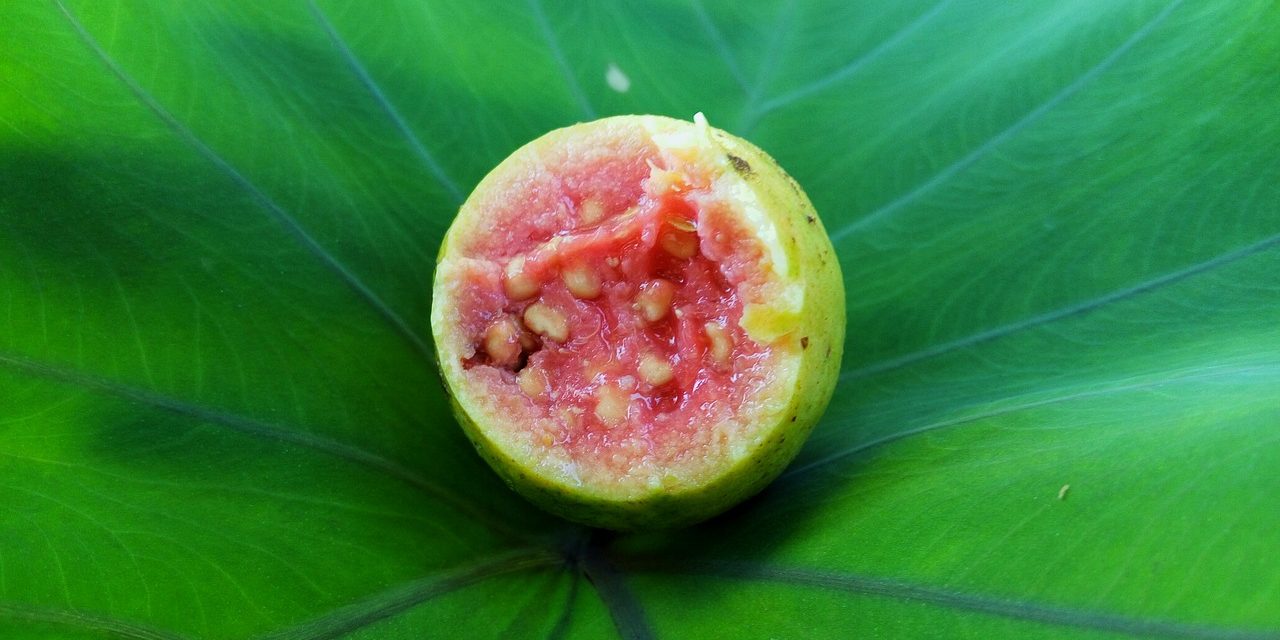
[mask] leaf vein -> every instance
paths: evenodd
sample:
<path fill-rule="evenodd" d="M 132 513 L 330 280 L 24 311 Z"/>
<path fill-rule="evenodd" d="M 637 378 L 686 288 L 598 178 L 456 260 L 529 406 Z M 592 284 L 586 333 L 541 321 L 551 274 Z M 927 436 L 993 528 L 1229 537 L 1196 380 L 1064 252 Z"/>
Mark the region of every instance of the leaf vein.
<path fill-rule="evenodd" d="M 594 120 L 597 116 L 595 109 L 578 81 L 550 24 L 541 0 L 527 0 L 540 33 L 567 85 L 588 120 Z"/>
<path fill-rule="evenodd" d="M 780 476 L 779 481 L 790 479 L 857 453 L 911 436 L 1032 409 L 1083 399 L 1157 388 L 1172 383 L 1209 380 L 1235 375 L 1242 375 L 1280 371 L 1280 366 L 1271 364 L 1253 366 L 1217 369 L 1207 373 L 1166 377 L 1134 383 L 1122 384 L 1024 402 L 1001 408 L 993 409 L 957 418 L 937 422 L 887 435 L 832 454 L 815 461 L 790 470 Z"/>
<path fill-rule="evenodd" d="M 41 623 L 105 633 L 117 638 L 132 640 L 187 640 L 185 636 L 116 618 L 68 609 L 56 609 L 36 607 L 17 603 L 0 603 L 0 617 L 36 623 Z"/>
<path fill-rule="evenodd" d="M 381 316 L 429 363 L 432 358 L 430 347 L 408 324 L 352 271 L 317 241 L 301 224 L 298 220 L 226 159 L 196 135 L 194 131 L 180 121 L 114 60 L 61 0 L 53 0 L 80 39 L 125 87 L 173 132 L 250 195 L 254 200 L 310 253 L 320 261 Z"/>
<path fill-rule="evenodd" d="M 632 563 L 636 568 L 669 573 L 701 575 L 744 580 L 759 580 L 845 591 L 853 594 L 925 603 L 942 607 L 1046 624 L 1134 635 L 1205 640 L 1233 640 L 1276 639 L 1280 630 L 1229 628 L 1164 619 L 1142 618 L 1013 599 L 1000 596 L 959 591 L 887 578 L 832 571 L 735 561 L 689 560 L 677 567 L 668 562 L 639 560 Z"/>
<path fill-rule="evenodd" d="M 551 567 L 562 561 L 561 557 L 544 550 L 525 550 L 421 578 L 386 590 L 367 599 L 343 607 L 329 614 L 294 627 L 265 635 L 261 640 L 328 640 L 344 636 L 409 610 L 434 598 L 481 582 L 492 577 L 529 570 Z"/>
<path fill-rule="evenodd" d="M 435 156 L 412 130 L 408 123 L 364 66 L 327 16 L 313 0 L 308 0 L 308 7 L 331 41 L 356 76 L 412 148 L 415 154 L 432 175 L 446 190 L 455 203 L 460 205 L 463 201 L 464 195 L 460 187 L 446 172 Z"/>
<path fill-rule="evenodd" d="M 917 362 L 1001 338 L 1010 334 L 1044 325 L 1068 318 L 1089 313 L 1105 306 L 1130 299 L 1231 264 L 1280 245 L 1280 232 L 1247 246 L 1216 256 L 1212 258 L 1138 283 L 1096 298 L 983 331 L 971 335 L 843 373 L 839 376 L 842 382 L 876 375 L 899 369 Z"/>
<path fill-rule="evenodd" d="M 858 73 L 862 69 L 924 26 L 951 4 L 954 0 L 939 0 L 941 1 L 871 49 L 822 78 L 813 81 L 799 88 L 775 98 L 766 101 L 758 110 L 748 128 L 757 124 L 760 118 L 777 109 L 819 92 Z"/>
<path fill-rule="evenodd" d="M 480 511 L 463 501 L 451 491 L 427 479 L 398 463 L 361 448 L 335 440 L 228 412 L 196 405 L 182 400 L 71 370 L 0 352 L 0 365 L 43 378 L 132 401 L 182 416 L 230 428 L 239 432 L 266 439 L 298 445 L 374 469 L 422 491 L 458 511 L 488 526 L 496 532 L 512 537 L 519 537 L 495 518 Z"/>
<path fill-rule="evenodd" d="M 698 19 L 700 25 L 707 34 L 715 46 L 718 53 L 736 82 L 746 95 L 751 95 L 751 89 L 739 64 L 732 52 L 723 34 L 709 15 L 702 0 L 692 0 L 692 7 Z"/>
<path fill-rule="evenodd" d="M 993 136 L 967 154 L 948 165 L 928 179 L 902 195 L 836 230 L 832 235 L 833 242 L 839 242 L 855 231 L 887 216 L 947 181 L 1035 122 L 1093 81 L 1150 33 L 1172 13 L 1184 0 L 1174 0 L 1140 27 L 1107 56 L 1079 76 L 1073 81 L 1009 126 Z"/>

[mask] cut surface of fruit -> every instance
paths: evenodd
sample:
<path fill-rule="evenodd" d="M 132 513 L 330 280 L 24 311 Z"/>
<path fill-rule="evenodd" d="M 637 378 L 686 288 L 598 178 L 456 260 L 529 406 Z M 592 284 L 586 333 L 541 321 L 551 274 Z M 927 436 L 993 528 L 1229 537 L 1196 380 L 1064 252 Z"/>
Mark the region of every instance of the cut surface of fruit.
<path fill-rule="evenodd" d="M 645 501 L 677 502 L 680 494 L 699 495 L 777 445 L 779 427 L 794 421 L 795 393 L 809 339 L 804 320 L 807 281 L 794 262 L 795 237 L 777 221 L 741 172 L 707 125 L 646 116 L 608 119 L 555 132 L 515 153 L 479 186 L 450 230 L 437 272 L 432 324 L 442 368 L 467 430 L 481 451 L 514 486 L 570 518 L 629 529 L 628 516 L 642 526 Z M 757 461 L 759 476 L 775 475 L 782 465 Z"/>

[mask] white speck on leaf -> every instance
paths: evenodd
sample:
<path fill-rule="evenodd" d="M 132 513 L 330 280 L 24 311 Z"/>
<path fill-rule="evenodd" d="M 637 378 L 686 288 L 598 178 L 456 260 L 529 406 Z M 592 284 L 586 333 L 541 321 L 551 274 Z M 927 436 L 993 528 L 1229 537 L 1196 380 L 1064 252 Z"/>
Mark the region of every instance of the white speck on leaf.
<path fill-rule="evenodd" d="M 1057 496 L 1059 500 L 1064 500 L 1070 488 L 1070 484 L 1064 484 L 1060 489 Z"/>
<path fill-rule="evenodd" d="M 606 70 L 605 77 L 606 82 L 610 88 L 619 93 L 624 93 L 630 90 L 631 82 L 629 77 L 614 63 L 610 62 Z"/>

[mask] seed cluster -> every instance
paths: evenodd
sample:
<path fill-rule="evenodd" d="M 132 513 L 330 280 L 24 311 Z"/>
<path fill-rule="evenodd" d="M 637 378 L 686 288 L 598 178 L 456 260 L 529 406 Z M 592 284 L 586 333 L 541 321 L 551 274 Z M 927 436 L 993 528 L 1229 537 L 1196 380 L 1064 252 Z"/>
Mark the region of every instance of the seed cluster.
<path fill-rule="evenodd" d="M 637 402 L 654 412 L 675 410 L 699 370 L 730 372 L 735 349 L 734 333 L 721 316 L 705 317 L 705 301 L 725 294 L 705 275 L 689 290 L 689 273 L 715 273 L 715 265 L 701 253 L 694 209 L 676 202 L 670 210 L 659 203 L 641 213 L 636 206 L 612 216 L 598 200 L 586 199 L 577 206 L 581 228 L 608 240 L 598 245 L 583 244 L 582 237 L 555 236 L 532 252 L 507 259 L 501 270 L 501 286 L 507 300 L 506 310 L 485 328 L 477 343 L 477 361 L 512 372 L 519 393 L 545 407 L 561 424 L 595 423 L 609 431 L 637 418 Z M 610 337 L 604 344 L 587 341 L 603 329 Z"/>

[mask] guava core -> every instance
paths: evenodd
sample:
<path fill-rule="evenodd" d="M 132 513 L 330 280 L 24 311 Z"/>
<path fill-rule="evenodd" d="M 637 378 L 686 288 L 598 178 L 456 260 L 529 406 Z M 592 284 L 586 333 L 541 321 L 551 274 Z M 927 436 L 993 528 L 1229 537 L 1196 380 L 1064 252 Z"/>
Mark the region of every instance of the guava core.
<path fill-rule="evenodd" d="M 838 262 L 817 214 L 801 189 L 761 149 L 708 125 L 699 113 L 693 123 L 657 116 L 618 116 L 553 131 L 514 152 L 477 186 L 453 223 L 442 246 L 434 284 L 432 326 L 440 367 L 460 423 L 483 457 L 518 492 L 551 512 L 588 525 L 625 530 L 681 526 L 712 516 L 760 490 L 786 467 L 824 410 L 836 382 L 844 337 L 844 296 Z"/>

